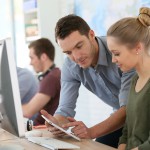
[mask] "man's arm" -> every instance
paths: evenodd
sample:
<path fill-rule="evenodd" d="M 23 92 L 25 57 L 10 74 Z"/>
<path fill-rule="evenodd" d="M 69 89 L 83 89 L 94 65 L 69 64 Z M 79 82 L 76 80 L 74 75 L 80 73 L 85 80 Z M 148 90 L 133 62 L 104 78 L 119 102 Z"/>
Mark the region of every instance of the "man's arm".
<path fill-rule="evenodd" d="M 77 77 L 77 73 L 73 74 L 80 68 L 74 68 L 74 63 L 72 64 L 71 60 L 68 58 L 66 58 L 61 71 L 61 89 L 60 96 L 59 105 L 55 113 L 55 114 L 59 114 L 62 116 L 69 116 L 74 117 L 76 112 L 75 111 L 76 103 L 79 93 L 79 88 L 81 84 L 81 82 Z"/>
<path fill-rule="evenodd" d="M 124 123 L 125 123 L 126 111 L 125 107 L 126 106 L 122 107 L 114 113 L 108 118 L 102 122 L 90 128 L 89 129 L 91 134 L 91 138 L 95 138 L 105 135 L 118 129 L 122 127 L 123 127 Z"/>
<path fill-rule="evenodd" d="M 126 144 L 120 144 L 118 148 L 118 150 L 125 150 L 126 148 Z"/>
<path fill-rule="evenodd" d="M 23 116 L 27 118 L 31 118 L 31 117 L 42 109 L 49 101 L 51 97 L 45 94 L 39 93 L 38 93 L 27 103 L 22 105 L 23 115 Z"/>
<path fill-rule="evenodd" d="M 87 128 L 85 124 L 81 121 L 75 121 L 74 119 L 68 118 L 70 122 L 71 123 L 68 123 L 62 126 L 65 128 L 71 127 L 75 127 L 71 131 L 75 133 L 74 134 L 81 138 L 90 138 L 94 139 L 95 138 L 100 137 L 107 134 L 112 132 L 122 127 L 123 127 L 124 123 L 125 123 L 125 119 L 126 115 L 125 107 L 121 107 L 119 110 L 114 113 L 108 118 L 102 122 L 90 128 Z"/>

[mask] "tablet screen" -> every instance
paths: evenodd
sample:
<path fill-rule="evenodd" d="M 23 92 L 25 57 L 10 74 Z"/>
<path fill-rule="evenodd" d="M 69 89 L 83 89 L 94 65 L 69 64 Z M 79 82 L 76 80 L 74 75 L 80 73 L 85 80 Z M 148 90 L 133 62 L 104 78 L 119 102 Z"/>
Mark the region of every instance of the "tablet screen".
<path fill-rule="evenodd" d="M 73 134 L 72 132 L 66 130 L 54 123 L 43 115 L 41 115 L 49 124 L 55 127 L 68 135 L 79 141 L 81 141 L 81 139 Z"/>

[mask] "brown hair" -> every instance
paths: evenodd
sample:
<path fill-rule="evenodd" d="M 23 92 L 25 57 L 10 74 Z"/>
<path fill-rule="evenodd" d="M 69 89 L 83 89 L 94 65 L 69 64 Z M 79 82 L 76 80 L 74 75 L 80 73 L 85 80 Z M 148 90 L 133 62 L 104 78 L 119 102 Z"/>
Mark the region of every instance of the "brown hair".
<path fill-rule="evenodd" d="M 39 39 L 34 41 L 29 44 L 28 48 L 33 48 L 34 49 L 35 55 L 37 55 L 38 58 L 40 58 L 40 56 L 44 53 L 48 56 L 50 60 L 54 61 L 55 53 L 55 49 L 53 45 L 49 39 L 45 38 L 41 38 Z"/>
<path fill-rule="evenodd" d="M 130 17 L 122 19 L 113 24 L 108 30 L 107 32 L 107 36 L 112 36 L 116 38 L 117 38 L 118 42 L 125 44 L 131 48 L 133 48 L 138 42 L 142 42 L 147 50 L 150 48 L 150 13 L 150 8 L 146 7 L 141 7 L 139 11 L 139 16 L 135 18 L 134 17 Z"/>
<path fill-rule="evenodd" d="M 88 24 L 80 17 L 72 14 L 68 15 L 58 20 L 58 21 L 55 28 L 55 39 L 57 43 L 57 38 L 62 39 L 66 38 L 69 35 L 73 32 L 76 31 L 80 31 L 78 32 L 82 35 L 84 35 L 88 37 L 88 35 L 90 28 Z"/>

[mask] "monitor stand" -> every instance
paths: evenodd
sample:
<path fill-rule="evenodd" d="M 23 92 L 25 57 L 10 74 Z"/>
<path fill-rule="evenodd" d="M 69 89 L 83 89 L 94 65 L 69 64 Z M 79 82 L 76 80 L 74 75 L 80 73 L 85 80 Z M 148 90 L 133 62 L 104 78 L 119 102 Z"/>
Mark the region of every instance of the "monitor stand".
<path fill-rule="evenodd" d="M 0 144 L 0 150 L 25 150 L 25 148 L 20 145 L 11 143 L 12 144 L 8 143 L 4 143 L 6 144 Z"/>

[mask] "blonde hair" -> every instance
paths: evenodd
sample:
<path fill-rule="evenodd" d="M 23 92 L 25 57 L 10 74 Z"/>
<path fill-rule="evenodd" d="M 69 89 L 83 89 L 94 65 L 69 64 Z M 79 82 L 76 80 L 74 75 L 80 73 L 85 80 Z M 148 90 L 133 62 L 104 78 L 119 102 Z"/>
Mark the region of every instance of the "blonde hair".
<path fill-rule="evenodd" d="M 146 50 L 148 50 L 150 47 L 150 8 L 146 7 L 141 7 L 143 8 L 140 8 L 138 17 L 130 17 L 124 18 L 120 20 L 115 23 L 109 28 L 107 32 L 107 36 L 111 36 L 117 38 L 118 42 L 120 42 L 122 44 L 126 44 L 128 47 L 133 48 L 138 42 L 142 42 L 143 43 Z"/>

